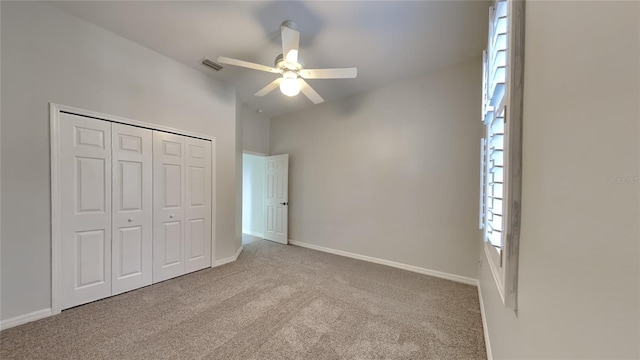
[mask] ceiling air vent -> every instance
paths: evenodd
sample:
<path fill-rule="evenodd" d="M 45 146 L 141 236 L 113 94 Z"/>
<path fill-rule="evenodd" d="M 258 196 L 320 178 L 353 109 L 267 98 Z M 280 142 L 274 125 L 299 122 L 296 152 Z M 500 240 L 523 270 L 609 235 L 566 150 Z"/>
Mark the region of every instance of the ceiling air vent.
<path fill-rule="evenodd" d="M 215 71 L 219 71 L 223 68 L 221 65 L 214 62 L 210 60 L 205 58 L 206 59 L 202 60 L 202 64 L 211 68 L 215 70 Z"/>

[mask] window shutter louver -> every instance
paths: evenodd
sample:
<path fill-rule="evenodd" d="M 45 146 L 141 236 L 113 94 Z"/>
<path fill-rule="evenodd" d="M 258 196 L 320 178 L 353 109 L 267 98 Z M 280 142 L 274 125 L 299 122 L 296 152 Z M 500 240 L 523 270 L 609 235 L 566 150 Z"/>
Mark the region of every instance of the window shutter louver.
<path fill-rule="evenodd" d="M 508 12 L 506 1 L 499 1 L 490 11 L 490 23 L 487 50 L 483 55 L 483 110 L 482 119 L 486 126 L 486 137 L 483 141 L 483 166 L 481 186 L 483 190 L 480 207 L 483 214 L 481 218 L 485 231 L 485 240 L 490 242 L 493 246 L 499 249 L 503 249 L 503 200 L 505 141 L 505 126 L 504 119 L 506 98 L 505 94 L 507 67 L 507 46 Z"/>

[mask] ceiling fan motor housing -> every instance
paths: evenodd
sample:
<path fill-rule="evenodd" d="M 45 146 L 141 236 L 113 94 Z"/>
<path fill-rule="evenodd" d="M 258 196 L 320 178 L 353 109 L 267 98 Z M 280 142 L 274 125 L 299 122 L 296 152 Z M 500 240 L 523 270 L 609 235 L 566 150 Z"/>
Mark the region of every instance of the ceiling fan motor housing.
<path fill-rule="evenodd" d="M 274 62 L 276 68 L 286 71 L 287 70 L 297 71 L 302 69 L 303 67 L 304 69 L 304 62 L 302 58 L 298 56 L 298 58 L 297 63 L 293 63 L 287 62 L 284 59 L 284 58 L 283 54 L 279 54 L 276 58 Z"/>

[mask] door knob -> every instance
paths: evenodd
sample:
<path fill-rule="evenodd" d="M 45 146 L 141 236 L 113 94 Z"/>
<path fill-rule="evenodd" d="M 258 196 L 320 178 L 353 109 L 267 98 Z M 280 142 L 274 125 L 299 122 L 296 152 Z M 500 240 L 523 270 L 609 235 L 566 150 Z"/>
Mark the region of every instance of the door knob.
<path fill-rule="evenodd" d="M 133 220 L 133 218 L 128 218 L 128 222 L 132 222 Z"/>
<path fill-rule="evenodd" d="M 282 205 L 288 205 L 288 202 L 281 202 L 283 203 L 279 203 Z"/>
<path fill-rule="evenodd" d="M 175 218 L 174 217 L 172 214 L 168 216 L 171 218 Z"/>

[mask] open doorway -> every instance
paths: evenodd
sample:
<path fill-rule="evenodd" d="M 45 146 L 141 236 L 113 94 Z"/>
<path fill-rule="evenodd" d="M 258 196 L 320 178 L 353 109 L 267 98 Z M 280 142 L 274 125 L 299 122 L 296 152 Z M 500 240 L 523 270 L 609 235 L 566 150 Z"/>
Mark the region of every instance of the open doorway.
<path fill-rule="evenodd" d="M 243 198 L 242 213 L 242 233 L 243 245 L 259 240 L 264 239 L 288 245 L 288 172 L 289 154 L 282 154 L 269 156 L 244 152 L 243 157 L 243 183 L 242 194 Z"/>
<path fill-rule="evenodd" d="M 243 185 L 242 189 L 243 195 L 242 218 L 242 241 L 244 245 L 264 238 L 265 224 L 265 208 L 264 203 L 266 158 L 264 155 L 245 153 L 243 155 Z"/>

